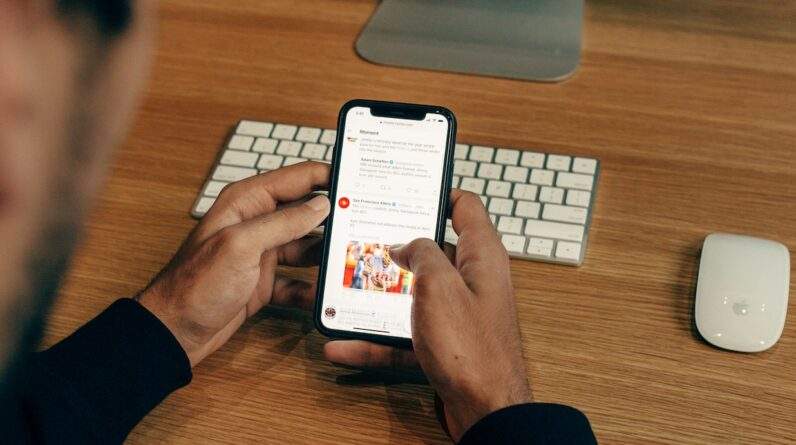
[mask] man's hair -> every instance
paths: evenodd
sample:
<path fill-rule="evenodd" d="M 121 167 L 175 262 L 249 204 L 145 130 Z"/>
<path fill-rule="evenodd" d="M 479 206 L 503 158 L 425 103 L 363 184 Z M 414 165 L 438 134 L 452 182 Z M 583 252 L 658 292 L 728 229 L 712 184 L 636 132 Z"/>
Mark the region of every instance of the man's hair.
<path fill-rule="evenodd" d="M 111 38 L 116 37 L 124 32 L 128 26 L 132 18 L 131 0 L 56 0 L 57 12 L 63 17 L 68 19 L 79 18 L 86 18 L 92 21 L 96 27 L 96 31 L 104 38 Z"/>

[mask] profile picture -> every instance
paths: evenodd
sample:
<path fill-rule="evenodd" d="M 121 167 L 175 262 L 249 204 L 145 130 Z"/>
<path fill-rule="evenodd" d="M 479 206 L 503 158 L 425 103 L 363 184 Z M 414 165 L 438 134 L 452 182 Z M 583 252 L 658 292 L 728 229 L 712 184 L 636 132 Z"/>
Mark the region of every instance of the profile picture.
<path fill-rule="evenodd" d="M 330 307 L 325 308 L 324 312 L 324 316 L 327 318 L 331 319 L 335 317 L 336 313 L 336 309 L 335 308 L 330 306 Z"/>
<path fill-rule="evenodd" d="M 347 246 L 345 267 L 343 279 L 343 286 L 350 289 L 400 294 L 411 294 L 413 278 L 412 273 L 401 268 L 390 257 L 390 245 L 375 243 L 366 243 L 358 241 L 350 241 Z"/>

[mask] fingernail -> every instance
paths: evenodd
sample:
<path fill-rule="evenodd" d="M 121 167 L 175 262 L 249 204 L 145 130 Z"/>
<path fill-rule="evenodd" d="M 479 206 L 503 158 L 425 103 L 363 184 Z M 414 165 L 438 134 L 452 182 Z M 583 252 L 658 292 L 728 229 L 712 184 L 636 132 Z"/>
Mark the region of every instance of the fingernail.
<path fill-rule="evenodd" d="M 306 203 L 312 210 L 318 211 L 325 210 L 329 208 L 329 202 L 326 196 L 318 195 L 306 202 Z"/>

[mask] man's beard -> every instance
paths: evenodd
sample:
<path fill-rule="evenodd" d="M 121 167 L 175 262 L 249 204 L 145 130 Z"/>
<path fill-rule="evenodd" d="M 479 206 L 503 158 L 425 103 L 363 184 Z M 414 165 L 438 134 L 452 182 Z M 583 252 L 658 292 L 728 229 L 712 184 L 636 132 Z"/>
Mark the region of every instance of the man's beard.
<path fill-rule="evenodd" d="M 5 362 L 0 362 L 0 411 L 15 409 L 14 393 L 21 381 L 20 374 L 24 372 L 24 364 L 35 351 L 41 340 L 46 319 L 54 300 L 73 251 L 78 231 L 78 218 L 74 207 L 68 208 L 76 203 L 73 195 L 74 185 L 60 188 L 57 198 L 51 200 L 51 212 L 26 260 L 25 281 L 27 292 L 13 296 L 15 300 L 7 307 L 8 311 L 0 317 L 7 326 L 4 330 L 7 335 L 0 340 L 6 343 L 7 353 Z M 8 412 L 0 412 L 0 416 L 7 419 Z"/>
<path fill-rule="evenodd" d="M 91 149 L 85 145 L 92 121 L 90 113 L 85 103 L 79 100 L 71 112 L 67 123 L 66 140 L 59 154 L 62 162 L 58 168 L 53 169 L 56 176 L 53 180 L 47 205 L 48 210 L 39 232 L 27 253 L 24 271 L 24 290 L 21 295 L 10 295 L 14 300 L 7 308 L 6 313 L 0 313 L 0 323 L 6 323 L 0 341 L 5 342 L 7 354 L 0 358 L 0 420 L 6 418 L 6 409 L 14 409 L 14 393 L 20 381 L 20 373 L 24 371 L 24 364 L 39 346 L 44 330 L 44 326 L 80 234 L 86 200 L 79 192 L 80 173 L 91 163 Z M 87 91 L 88 77 L 78 84 L 76 98 Z"/>

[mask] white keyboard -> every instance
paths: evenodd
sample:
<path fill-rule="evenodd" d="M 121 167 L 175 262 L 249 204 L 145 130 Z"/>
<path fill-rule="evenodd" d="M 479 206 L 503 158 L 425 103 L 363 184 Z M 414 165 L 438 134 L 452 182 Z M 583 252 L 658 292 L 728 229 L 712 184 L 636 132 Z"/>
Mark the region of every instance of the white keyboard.
<path fill-rule="evenodd" d="M 584 259 L 599 170 L 599 161 L 595 159 L 543 153 L 534 151 L 461 144 L 456 144 L 454 167 L 453 187 L 479 194 L 510 256 L 516 258 L 580 266 Z M 308 160 L 331 162 L 337 131 L 294 125 L 242 120 L 227 142 L 193 207 L 192 215 L 200 219 L 209 209 L 225 185 L 257 174 Z M 448 220 L 445 240 L 456 245 L 457 238 Z"/>

